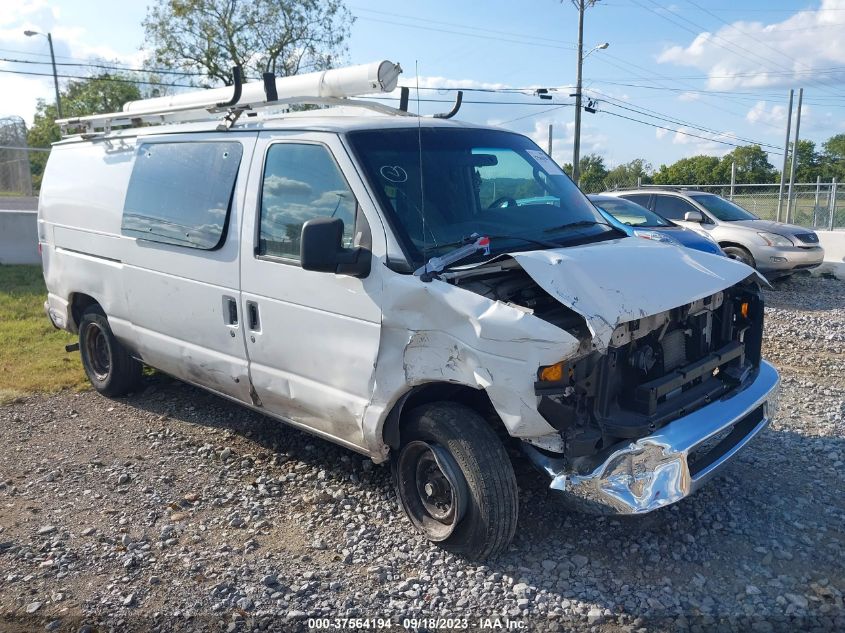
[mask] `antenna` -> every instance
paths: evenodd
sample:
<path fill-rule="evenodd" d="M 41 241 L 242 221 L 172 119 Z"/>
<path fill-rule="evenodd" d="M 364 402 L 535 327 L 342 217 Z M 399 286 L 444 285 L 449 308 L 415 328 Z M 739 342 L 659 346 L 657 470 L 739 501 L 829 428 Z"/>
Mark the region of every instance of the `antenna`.
<path fill-rule="evenodd" d="M 425 205 L 425 200 L 423 166 L 423 157 L 421 131 L 421 122 L 420 99 L 418 60 L 415 60 L 416 97 L 417 105 L 418 135 L 419 171 L 420 193 L 420 210 L 422 221 L 423 260 L 423 262 L 428 262 L 427 253 L 426 228 Z M 425 263 L 426 271 L 427 273 L 427 263 Z"/>

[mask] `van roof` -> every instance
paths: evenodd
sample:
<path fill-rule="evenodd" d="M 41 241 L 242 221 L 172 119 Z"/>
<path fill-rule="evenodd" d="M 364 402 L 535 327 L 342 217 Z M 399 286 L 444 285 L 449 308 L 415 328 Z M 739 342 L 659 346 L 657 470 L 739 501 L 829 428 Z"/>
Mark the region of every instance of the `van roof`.
<path fill-rule="evenodd" d="M 428 117 L 387 115 L 376 112 L 362 113 L 362 109 L 340 106 L 307 111 L 284 113 L 258 113 L 254 116 L 243 116 L 227 131 L 219 132 L 223 134 L 237 131 L 302 130 L 341 133 L 357 130 L 392 129 L 415 127 L 434 128 L 454 128 L 503 129 L 487 125 L 479 125 L 459 120 Z M 164 134 L 216 132 L 221 119 L 209 119 L 203 121 L 175 123 L 120 129 L 90 137 L 86 135 L 74 135 L 57 142 L 55 146 L 77 143 L 84 141 L 159 135 Z"/>

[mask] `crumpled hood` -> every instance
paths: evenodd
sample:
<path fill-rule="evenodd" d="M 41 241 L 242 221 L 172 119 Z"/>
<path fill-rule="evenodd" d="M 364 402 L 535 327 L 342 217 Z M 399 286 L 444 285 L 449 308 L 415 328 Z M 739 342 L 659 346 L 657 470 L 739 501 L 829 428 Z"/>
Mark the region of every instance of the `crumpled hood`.
<path fill-rule="evenodd" d="M 686 304 L 723 290 L 752 275 L 766 283 L 753 269 L 737 261 L 724 257 L 641 239 L 623 239 L 581 246 L 510 254 L 536 283 L 566 306 L 583 316 L 593 336 L 596 349 L 607 350 L 613 332 L 618 325 Z"/>

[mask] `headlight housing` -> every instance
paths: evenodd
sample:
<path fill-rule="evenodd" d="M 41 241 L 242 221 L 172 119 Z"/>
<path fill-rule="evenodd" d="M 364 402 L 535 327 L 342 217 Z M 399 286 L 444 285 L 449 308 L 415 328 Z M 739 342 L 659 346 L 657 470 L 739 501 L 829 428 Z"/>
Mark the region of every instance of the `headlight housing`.
<path fill-rule="evenodd" d="M 640 229 L 635 229 L 633 232 L 636 237 L 642 238 L 674 245 L 675 246 L 680 246 L 680 243 L 673 238 L 655 231 L 644 230 Z"/>
<path fill-rule="evenodd" d="M 765 232 L 758 232 L 758 234 L 768 246 L 783 247 L 790 247 L 794 245 L 790 239 L 784 236 L 775 233 Z"/>

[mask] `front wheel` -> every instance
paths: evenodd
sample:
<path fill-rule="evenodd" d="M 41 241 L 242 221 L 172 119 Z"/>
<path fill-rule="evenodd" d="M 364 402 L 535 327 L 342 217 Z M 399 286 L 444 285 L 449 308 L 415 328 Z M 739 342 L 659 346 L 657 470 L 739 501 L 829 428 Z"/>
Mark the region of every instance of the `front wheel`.
<path fill-rule="evenodd" d="M 142 364 L 130 356 L 128 352 L 113 335 L 106 316 L 99 306 L 94 305 L 85 310 L 79 325 L 79 346 L 84 369 L 92 385 L 99 393 L 111 397 L 122 396 L 133 390 L 140 382 L 142 371 Z"/>
<path fill-rule="evenodd" d="M 516 529 L 518 510 L 518 496 L 515 475 L 504 446 L 485 420 L 473 410 L 457 403 L 436 402 L 421 406 L 411 411 L 403 425 L 401 434 L 402 444 L 392 463 L 394 480 L 401 505 L 414 526 L 430 540 L 449 550 L 473 559 L 480 559 L 500 554 L 509 546 Z"/>
<path fill-rule="evenodd" d="M 741 247 L 727 246 L 722 249 L 726 256 L 741 262 L 753 268 L 756 268 L 756 264 L 754 259 L 750 252 Z"/>

